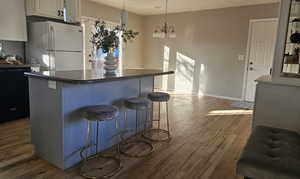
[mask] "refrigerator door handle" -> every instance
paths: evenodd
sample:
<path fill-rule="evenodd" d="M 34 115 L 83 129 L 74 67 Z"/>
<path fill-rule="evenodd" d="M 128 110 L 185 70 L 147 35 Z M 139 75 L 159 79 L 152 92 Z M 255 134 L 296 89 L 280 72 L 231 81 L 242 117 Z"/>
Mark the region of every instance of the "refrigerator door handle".
<path fill-rule="evenodd" d="M 50 26 L 50 31 L 51 41 L 50 39 L 51 43 L 51 50 L 53 55 L 51 59 L 50 57 L 50 69 L 53 70 L 55 69 L 55 55 L 56 57 L 55 50 L 56 50 L 55 47 L 55 31 L 53 26 Z"/>
<path fill-rule="evenodd" d="M 51 34 L 51 26 L 49 26 L 48 31 L 48 35 L 47 46 L 47 50 L 50 50 L 48 51 L 52 50 L 51 47 L 51 43 L 52 39 Z"/>
<path fill-rule="evenodd" d="M 51 34 L 52 40 L 51 38 L 52 42 L 52 50 L 55 51 L 56 50 L 55 47 L 55 31 L 53 26 L 51 26 Z"/>

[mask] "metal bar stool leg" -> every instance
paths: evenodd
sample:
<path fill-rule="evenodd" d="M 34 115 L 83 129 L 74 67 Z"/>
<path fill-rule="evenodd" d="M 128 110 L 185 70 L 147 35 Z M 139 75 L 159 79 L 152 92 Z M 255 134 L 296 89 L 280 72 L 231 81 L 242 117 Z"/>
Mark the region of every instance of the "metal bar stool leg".
<path fill-rule="evenodd" d="M 87 131 L 87 146 L 90 146 L 91 144 L 91 130 L 90 132 L 91 128 L 91 122 L 89 121 L 87 121 L 88 130 Z M 88 157 L 88 152 L 86 152 L 86 158 L 85 159 L 89 158 Z M 91 147 L 89 152 L 92 153 L 92 149 Z"/>
<path fill-rule="evenodd" d="M 96 121 L 96 155 L 98 153 L 99 139 L 99 123 L 100 122 Z"/>
<path fill-rule="evenodd" d="M 171 134 L 170 136 L 170 132 L 169 119 L 169 115 L 168 102 L 166 102 L 166 112 L 167 122 L 167 126 L 168 136 L 170 139 Z"/>
<path fill-rule="evenodd" d="M 127 112 L 125 110 L 124 114 L 125 128 L 126 131 L 128 127 L 127 120 Z"/>
<path fill-rule="evenodd" d="M 136 123 L 135 134 L 138 134 L 139 130 L 138 131 L 139 125 L 138 114 L 138 110 L 136 110 Z"/>
<path fill-rule="evenodd" d="M 119 160 L 121 158 L 120 155 L 120 143 L 122 140 L 121 134 L 122 135 L 121 133 L 120 135 L 120 125 L 121 125 L 119 120 L 117 118 L 115 121 L 115 126 L 117 130 L 118 136 L 119 142 L 118 140 L 117 149 L 117 153 Z"/>
<path fill-rule="evenodd" d="M 147 130 L 147 126 L 148 128 L 147 124 L 149 123 L 148 119 L 149 121 L 149 117 L 150 113 L 148 108 L 146 111 L 146 118 L 144 122 L 144 130 L 143 128 L 144 131 Z"/>
<path fill-rule="evenodd" d="M 160 100 L 158 103 L 159 108 L 158 111 L 158 115 L 157 120 L 151 120 L 153 121 L 157 121 L 158 123 L 158 127 L 156 128 L 152 128 L 144 131 L 143 133 L 143 137 L 149 140 L 156 142 L 170 141 L 171 139 L 170 129 L 170 125 L 168 109 L 168 101 L 166 101 L 166 114 L 167 130 L 161 129 L 161 123 L 160 125 L 161 119 L 161 105 L 162 107 Z M 168 135 L 166 137 L 162 138 L 162 134 Z"/>
<path fill-rule="evenodd" d="M 138 110 L 136 110 L 136 117 L 135 122 L 136 120 L 135 133 L 136 131 L 135 136 L 134 136 L 129 139 L 134 139 L 132 140 L 126 141 L 124 140 L 121 142 L 120 151 L 122 154 L 128 157 L 136 158 L 140 158 L 145 157 L 151 154 L 154 150 L 154 149 L 153 145 L 149 142 L 145 140 L 140 139 L 138 133 L 139 135 L 139 124 L 140 124 L 138 116 Z M 131 151 L 130 152 L 127 148 L 131 149 L 130 148 L 130 147 L 136 145 L 141 145 L 139 144 L 147 146 L 147 152 L 142 153 L 138 153 L 136 154 Z M 125 123 L 125 131 L 129 132 L 129 130 L 127 128 L 127 114 L 126 112 Z"/>
<path fill-rule="evenodd" d="M 117 156 L 118 154 L 118 157 L 112 156 L 105 156 L 100 153 L 98 153 L 98 145 L 99 145 L 101 141 L 99 138 L 101 137 L 99 127 L 100 127 L 99 122 L 98 120 L 96 126 L 97 127 L 96 132 L 96 144 L 91 145 L 93 146 L 96 145 L 96 154 L 88 157 L 84 159 L 84 162 L 80 170 L 80 172 L 81 176 L 82 176 L 89 179 L 104 178 L 108 178 L 116 174 L 122 167 L 121 161 L 119 157 L 120 156 L 118 152 Z M 116 167 L 110 171 L 105 173 L 106 174 L 101 174 L 97 175 L 97 174 L 97 170 L 99 173 L 105 166 L 102 168 L 100 164 L 98 165 L 95 164 L 95 160 L 97 162 L 101 159 L 114 161 L 116 163 Z M 87 146 L 86 148 L 83 148 L 81 152 L 85 152 L 83 151 L 87 149 L 92 147 L 91 146 Z M 87 163 L 90 161 L 93 161 L 94 159 L 94 162 L 91 162 L 91 164 Z M 94 170 L 95 172 L 90 173 L 91 170 Z M 89 130 L 89 135 L 91 134 L 91 130 Z M 90 166 L 90 165 L 95 165 L 94 166 Z"/>
<path fill-rule="evenodd" d="M 159 101 L 159 107 L 158 112 L 159 110 L 158 115 L 158 128 L 160 131 L 160 127 L 161 113 L 161 104 Z"/>
<path fill-rule="evenodd" d="M 93 133 L 91 125 L 92 123 L 91 121 L 87 120 L 87 129 L 86 142 L 86 146 L 85 146 L 80 150 L 80 154 L 81 158 L 85 161 L 87 161 L 87 159 L 88 159 L 90 155 L 96 155 L 94 154 L 93 153 L 93 149 L 92 151 L 93 146 L 95 146 L 97 145 L 93 143 L 92 136 L 92 131 Z M 84 154 L 85 151 L 85 156 Z"/>

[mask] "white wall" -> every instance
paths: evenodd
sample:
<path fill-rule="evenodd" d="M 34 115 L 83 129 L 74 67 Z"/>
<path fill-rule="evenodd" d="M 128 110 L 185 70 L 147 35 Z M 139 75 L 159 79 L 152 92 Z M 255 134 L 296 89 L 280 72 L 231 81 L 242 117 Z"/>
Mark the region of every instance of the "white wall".
<path fill-rule="evenodd" d="M 131 43 L 127 43 L 129 44 L 125 45 L 125 50 L 124 57 L 123 61 L 125 68 L 142 68 L 143 66 L 143 35 L 144 37 L 143 30 L 143 16 L 137 15 L 133 13 L 129 13 L 129 17 L 128 26 L 132 30 L 140 32 L 140 35 Z M 122 12 L 118 9 L 107 6 L 97 3 L 92 2 L 88 0 L 82 0 L 81 8 L 81 15 L 84 16 L 97 18 L 101 18 L 101 19 L 118 23 L 120 22 L 120 12 Z"/>
<path fill-rule="evenodd" d="M 245 61 L 238 61 L 238 54 L 246 55 L 249 21 L 251 19 L 272 18 L 277 17 L 279 4 L 271 4 L 267 5 L 262 5 L 230 8 L 171 14 L 168 21 L 176 26 L 177 38 L 173 40 L 160 40 L 152 38 L 152 32 L 156 26 L 162 23 L 163 15 L 145 16 L 137 15 L 133 13 L 129 13 L 129 28 L 140 32 L 139 37 L 132 43 L 127 44 L 126 47 L 124 60 L 125 68 L 144 68 L 155 69 L 176 70 L 176 62 L 181 61 L 188 64 L 183 70 L 192 69 L 189 71 L 178 73 L 165 79 L 168 84 L 164 87 L 172 90 L 176 88 L 186 91 L 192 90 L 194 92 L 203 94 L 236 98 L 242 98 L 242 93 Z M 86 0 L 82 0 L 82 16 L 101 18 L 113 22 L 119 22 L 120 16 L 120 10 Z M 158 78 L 156 86 L 161 88 L 161 82 Z M 169 57 L 170 60 L 164 60 L 164 55 Z M 165 48 L 170 50 L 169 56 L 167 54 Z"/>
<path fill-rule="evenodd" d="M 205 94 L 235 98 L 241 98 L 242 94 L 244 69 L 245 61 L 238 61 L 238 54 L 246 55 L 249 21 L 250 19 L 271 18 L 277 17 L 279 4 L 264 5 L 241 7 L 230 8 L 171 14 L 169 17 L 169 22 L 175 25 L 177 33 L 177 38 L 169 40 L 160 40 L 152 38 L 152 33 L 156 25 L 162 24 L 163 16 L 159 15 L 153 16 L 144 16 L 144 66 L 148 68 L 163 69 L 164 49 L 170 48 L 169 63 L 168 70 L 176 70 L 176 62 L 183 61 L 188 62 L 185 70 L 190 68 L 190 72 L 185 71 L 186 74 L 178 73 L 175 76 L 182 80 L 177 80 L 177 84 L 180 83 L 183 91 L 191 88 L 196 92 L 201 92 Z M 170 76 L 169 81 L 168 88 L 173 90 L 176 85 L 175 79 Z"/>

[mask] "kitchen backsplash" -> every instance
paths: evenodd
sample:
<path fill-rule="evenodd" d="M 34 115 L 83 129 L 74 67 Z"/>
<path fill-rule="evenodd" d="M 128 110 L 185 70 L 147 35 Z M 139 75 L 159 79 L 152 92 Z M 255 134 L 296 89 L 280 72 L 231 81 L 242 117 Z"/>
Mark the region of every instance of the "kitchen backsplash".
<path fill-rule="evenodd" d="M 0 43 L 2 43 L 3 50 L 5 51 L 5 54 L 10 55 L 16 55 L 21 56 L 24 60 L 25 54 L 25 42 L 13 41 L 6 41 L 0 40 Z"/>

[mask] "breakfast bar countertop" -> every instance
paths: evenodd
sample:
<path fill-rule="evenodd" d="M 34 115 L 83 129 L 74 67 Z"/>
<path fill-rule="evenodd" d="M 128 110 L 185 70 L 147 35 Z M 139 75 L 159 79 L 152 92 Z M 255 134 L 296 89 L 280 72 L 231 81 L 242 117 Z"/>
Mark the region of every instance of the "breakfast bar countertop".
<path fill-rule="evenodd" d="M 85 70 L 63 71 L 49 71 L 33 72 L 29 72 L 25 73 L 25 75 L 31 78 L 36 78 L 54 81 L 69 83 L 81 84 L 82 83 L 94 83 L 112 81 L 120 80 L 125 79 L 129 79 L 142 77 L 155 76 L 174 74 L 174 71 L 170 71 L 164 72 L 160 70 L 144 69 L 126 69 L 128 70 L 124 70 L 120 73 L 116 73 L 118 74 L 111 76 L 104 75 L 102 71 L 100 70 Z"/>

